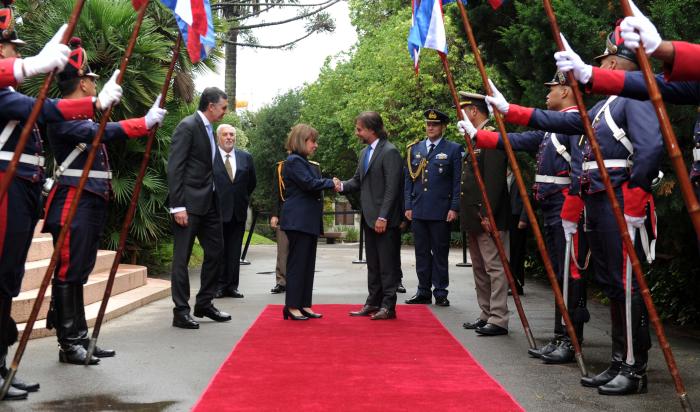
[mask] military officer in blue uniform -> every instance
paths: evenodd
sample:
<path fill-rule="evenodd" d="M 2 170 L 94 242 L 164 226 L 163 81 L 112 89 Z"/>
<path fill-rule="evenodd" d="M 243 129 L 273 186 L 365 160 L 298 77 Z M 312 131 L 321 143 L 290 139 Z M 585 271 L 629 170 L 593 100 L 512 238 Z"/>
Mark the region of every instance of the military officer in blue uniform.
<path fill-rule="evenodd" d="M 436 305 L 449 306 L 447 287 L 449 283 L 448 270 L 448 259 L 451 223 L 457 218 L 459 212 L 460 192 L 461 157 L 463 151 L 460 145 L 445 139 L 444 134 L 450 119 L 447 115 L 435 109 L 429 109 L 424 112 L 426 124 L 426 138 L 410 145 L 407 154 L 407 170 L 405 176 L 404 198 L 405 216 L 412 221 L 412 228 L 415 245 L 416 267 L 419 283 L 417 293 L 405 302 L 409 304 L 432 304 L 431 285 Z"/>
<path fill-rule="evenodd" d="M 634 277 L 628 269 L 630 266 L 594 156 L 587 138 L 583 136 L 576 147 L 582 154 L 581 192 L 587 212 L 586 219 L 587 233 L 597 282 L 611 302 L 612 338 L 612 355 L 609 367 L 597 376 L 581 378 L 582 386 L 597 387 L 599 393 L 605 395 L 622 395 L 646 392 L 648 351 L 651 346 L 648 315 Z M 612 96 L 593 105 L 589 113 L 618 202 L 623 207 L 628 229 L 633 233 L 645 229 L 646 216 L 653 216 L 653 200 L 650 193 L 652 181 L 658 176 L 660 159 L 663 154 L 662 141 L 656 116 L 651 102 Z M 496 89 L 494 95 L 487 100 L 505 115 L 506 121 L 556 133 L 575 134 L 584 133 L 579 113 L 561 113 L 510 105 Z M 606 52 L 596 58 L 601 68 L 634 71 L 638 70 L 635 53 L 623 44 L 618 26 L 606 39 Z"/>
<path fill-rule="evenodd" d="M 520 133 L 508 133 L 508 138 L 514 150 L 527 152 L 536 155 L 536 172 L 533 193 L 542 212 L 544 223 L 544 238 L 553 268 L 561 288 L 563 284 L 565 259 L 567 253 L 571 256 L 571 243 L 576 251 L 583 249 L 578 234 L 574 233 L 568 244 L 562 224 L 561 212 L 569 195 L 573 177 L 580 176 L 581 162 L 580 152 L 570 150 L 580 139 L 580 135 L 565 135 L 537 130 Z M 566 303 L 579 342 L 583 341 L 583 325 L 590 317 L 586 308 L 586 295 L 585 280 L 574 261 L 569 261 L 568 282 Z M 574 349 L 562 323 L 561 313 L 555 307 L 554 336 L 548 344 L 538 349 L 529 349 L 528 354 L 551 364 L 572 362 L 574 358 Z M 573 91 L 567 84 L 565 76 L 558 70 L 551 81 L 544 83 L 550 89 L 545 101 L 548 109 L 563 112 L 577 112 Z M 466 133 L 476 139 L 477 148 L 505 150 L 499 133 L 483 129 L 477 130 L 467 117 L 458 123 L 459 132 Z M 577 196 L 579 192 L 578 179 L 574 178 L 576 186 L 571 190 Z M 581 209 L 574 211 L 574 222 L 578 223 Z"/>
<path fill-rule="evenodd" d="M 89 173 L 87 182 L 79 200 L 78 208 L 62 247 L 53 278 L 51 310 L 47 318 L 47 326 L 55 327 L 60 348 L 59 362 L 84 365 L 86 359 L 89 340 L 84 308 L 83 287 L 95 264 L 101 234 L 107 218 L 108 202 L 112 194 L 110 165 L 104 143 L 146 136 L 150 128 L 162 122 L 165 112 L 156 102 L 145 117 L 107 123 L 103 138 Z M 90 120 L 77 120 L 54 124 L 48 128 L 48 138 L 58 166 L 54 175 L 55 183 L 48 196 L 43 232 L 50 232 L 56 243 L 76 193 L 82 171 L 88 156 L 89 145 L 99 128 L 99 124 Z M 67 66 L 57 77 L 58 88 L 65 99 L 79 99 L 96 95 L 96 75 L 90 69 L 86 53 L 79 38 L 73 38 L 70 43 L 73 48 Z M 99 358 L 115 356 L 115 351 L 96 348 L 90 364 L 98 364 Z"/>
<path fill-rule="evenodd" d="M 5 362 L 8 349 L 17 339 L 17 327 L 11 317 L 12 298 L 19 294 L 24 273 L 24 266 L 41 209 L 41 188 L 44 178 L 44 162 L 42 140 L 38 127 L 35 127 L 26 144 L 17 165 L 15 178 L 11 182 L 6 195 L 0 203 L 0 376 L 6 376 L 7 370 Z M 11 87 L 0 88 L 0 175 L 7 170 L 22 131 L 35 103 L 35 99 L 14 91 Z M 98 98 L 90 97 L 72 100 L 60 100 L 46 99 L 36 123 L 42 125 L 74 119 L 83 119 L 93 117 L 96 110 L 118 102 L 121 96 L 121 87 L 115 83 L 108 85 Z M 20 56 L 17 47 L 24 44 L 12 26 L 2 28 L 0 39 L 0 59 L 16 59 Z M 15 378 L 5 399 L 25 399 L 28 391 L 37 391 L 40 384 L 24 382 Z M 12 21 L 12 16 L 8 9 L 0 9 L 1 14 Z"/>

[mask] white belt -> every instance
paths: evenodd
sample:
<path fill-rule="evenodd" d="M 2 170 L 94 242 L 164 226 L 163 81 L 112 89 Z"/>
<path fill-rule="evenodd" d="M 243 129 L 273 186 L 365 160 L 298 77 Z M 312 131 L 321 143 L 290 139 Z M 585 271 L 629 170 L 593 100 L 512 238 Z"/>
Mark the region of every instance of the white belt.
<path fill-rule="evenodd" d="M 697 148 L 693 149 L 693 157 L 694 161 L 700 161 L 700 148 Z"/>
<path fill-rule="evenodd" d="M 571 183 L 571 178 L 567 176 L 557 176 L 539 175 L 535 175 L 535 183 L 545 183 L 558 184 L 567 185 Z"/>
<path fill-rule="evenodd" d="M 632 161 L 625 159 L 607 159 L 603 161 L 606 168 L 626 168 L 632 166 Z M 598 169 L 598 165 L 596 161 L 586 161 L 588 162 L 583 162 L 582 166 L 582 170 L 584 171 Z"/>
<path fill-rule="evenodd" d="M 112 171 L 99 171 L 91 170 L 88 175 L 89 178 L 108 179 L 112 178 Z M 83 170 L 81 169 L 66 169 L 62 174 L 62 176 L 75 177 L 81 177 Z"/>
<path fill-rule="evenodd" d="M 21 154 L 19 160 L 20 163 L 29 164 L 29 165 L 43 167 L 45 162 L 45 158 L 39 155 Z M 11 161 L 14 155 L 14 152 L 4 151 L 0 151 L 0 160 Z"/>

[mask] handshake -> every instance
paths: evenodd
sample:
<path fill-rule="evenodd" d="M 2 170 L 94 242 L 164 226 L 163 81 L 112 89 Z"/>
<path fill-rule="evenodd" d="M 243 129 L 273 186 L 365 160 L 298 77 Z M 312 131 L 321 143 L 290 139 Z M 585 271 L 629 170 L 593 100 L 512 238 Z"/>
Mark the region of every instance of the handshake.
<path fill-rule="evenodd" d="M 343 188 L 343 186 L 341 180 L 336 177 L 333 177 L 333 182 L 335 186 L 334 188 L 335 192 L 341 192 Z"/>

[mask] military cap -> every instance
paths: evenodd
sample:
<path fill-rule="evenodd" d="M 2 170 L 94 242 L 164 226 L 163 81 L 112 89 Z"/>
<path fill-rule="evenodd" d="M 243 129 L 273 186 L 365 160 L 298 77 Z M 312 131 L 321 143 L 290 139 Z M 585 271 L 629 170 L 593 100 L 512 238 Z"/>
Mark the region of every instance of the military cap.
<path fill-rule="evenodd" d="M 484 112 L 488 113 L 488 106 L 485 100 L 485 95 L 478 93 L 473 93 L 469 92 L 459 91 L 460 102 L 459 103 L 461 108 L 472 105 L 482 109 Z"/>
<path fill-rule="evenodd" d="M 438 110 L 434 109 L 429 109 L 424 111 L 424 115 L 426 122 L 433 123 L 437 123 L 446 124 L 450 122 L 449 116 L 442 112 Z"/>
<path fill-rule="evenodd" d="M 19 39 L 18 35 L 15 29 L 15 20 L 12 8 L 8 7 L 13 3 L 13 0 L 3 0 L 4 8 L 0 8 L 0 43 L 11 43 L 20 46 L 27 44 L 23 40 Z"/>
<path fill-rule="evenodd" d="M 602 59 L 609 56 L 617 56 L 628 60 L 636 64 L 638 64 L 635 51 L 625 46 L 624 41 L 620 34 L 620 27 L 618 24 L 613 31 L 606 37 L 606 47 L 603 54 L 594 58 L 599 65 Z"/>
<path fill-rule="evenodd" d="M 69 45 L 72 50 L 69 56 L 68 64 L 65 67 L 63 71 L 58 74 L 58 81 L 64 81 L 84 77 L 90 77 L 96 79 L 100 77 L 97 74 L 93 73 L 88 64 L 87 52 L 82 47 L 82 41 L 79 37 L 74 37 L 70 40 Z"/>
<path fill-rule="evenodd" d="M 551 81 L 547 82 L 544 83 L 545 86 L 554 86 L 558 85 L 565 86 L 567 85 L 567 81 L 566 77 L 561 71 L 557 70 L 554 75 Z"/>

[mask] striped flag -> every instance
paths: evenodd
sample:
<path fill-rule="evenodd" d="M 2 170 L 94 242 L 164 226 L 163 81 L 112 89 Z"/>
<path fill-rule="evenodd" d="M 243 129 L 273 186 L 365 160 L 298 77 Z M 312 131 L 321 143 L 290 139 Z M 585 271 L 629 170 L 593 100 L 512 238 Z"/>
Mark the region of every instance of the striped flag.
<path fill-rule="evenodd" d="M 414 63 L 414 69 L 418 73 L 419 63 L 419 57 L 421 48 L 429 48 L 434 49 L 443 54 L 447 54 L 447 43 L 444 25 L 444 19 L 441 0 L 413 0 L 413 13 L 412 26 L 408 36 L 408 50 Z"/>

